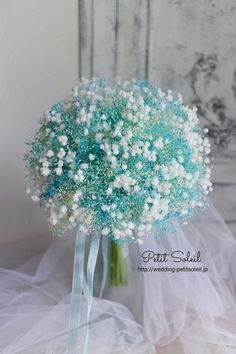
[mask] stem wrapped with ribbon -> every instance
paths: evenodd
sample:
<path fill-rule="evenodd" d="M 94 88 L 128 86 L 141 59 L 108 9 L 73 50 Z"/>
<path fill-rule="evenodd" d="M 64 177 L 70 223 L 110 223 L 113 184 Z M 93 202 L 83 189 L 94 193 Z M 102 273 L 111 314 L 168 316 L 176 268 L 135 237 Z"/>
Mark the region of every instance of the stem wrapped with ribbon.
<path fill-rule="evenodd" d="M 166 94 L 147 82 L 133 81 L 110 85 L 102 79 L 83 80 L 73 90 L 68 98 L 59 102 L 43 115 L 39 129 L 30 143 L 25 157 L 26 167 L 34 183 L 33 201 L 38 201 L 46 209 L 53 232 L 61 236 L 65 236 L 72 233 L 76 227 L 78 231 L 76 242 L 72 297 L 72 310 L 70 329 L 69 354 L 74 350 L 78 335 L 80 298 L 83 292 L 88 301 L 87 323 L 92 305 L 94 271 L 101 237 L 101 243 L 104 271 L 101 287 L 101 296 L 106 283 L 107 269 L 110 268 L 110 285 L 121 285 L 127 283 L 126 261 L 122 254 L 121 244 L 129 242 L 141 242 L 144 236 L 152 234 L 159 238 L 163 233 L 174 230 L 173 225 L 175 220 L 182 222 L 191 217 L 195 209 L 206 208 L 206 195 L 211 189 L 209 158 L 210 148 L 209 142 L 200 127 L 195 108 L 191 109 L 183 105 L 181 95 L 175 95 L 170 91 Z M 91 238 L 86 274 L 84 274 L 84 243 L 87 236 Z M 89 335 L 87 330 L 84 353 L 86 353 Z M 112 241 L 110 248 L 110 256 L 108 256 L 108 240 Z"/>

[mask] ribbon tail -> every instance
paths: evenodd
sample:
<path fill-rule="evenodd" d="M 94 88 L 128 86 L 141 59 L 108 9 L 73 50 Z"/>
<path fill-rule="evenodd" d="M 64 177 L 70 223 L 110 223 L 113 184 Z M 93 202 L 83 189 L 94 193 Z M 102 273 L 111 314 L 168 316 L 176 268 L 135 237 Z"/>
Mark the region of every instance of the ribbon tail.
<path fill-rule="evenodd" d="M 103 294 L 105 287 L 107 279 L 108 269 L 108 244 L 109 240 L 108 237 L 102 237 L 102 248 L 103 266 L 103 274 L 100 291 L 99 296 L 99 298 L 101 298 Z"/>
<path fill-rule="evenodd" d="M 67 349 L 67 354 L 75 354 L 79 335 L 80 313 L 80 306 L 83 283 L 84 274 L 83 270 L 84 264 L 85 244 L 85 240 L 86 236 L 78 231 L 76 236 L 75 247 L 74 259 L 73 280 L 72 287 L 71 304 L 69 326 L 69 333 Z"/>
<path fill-rule="evenodd" d="M 99 249 L 100 238 L 100 234 L 92 234 L 91 242 L 88 260 L 87 269 L 87 286 L 88 304 L 87 313 L 86 336 L 84 345 L 83 354 L 87 354 L 88 349 L 89 331 L 89 321 L 92 304 L 93 294 L 93 285 L 95 268 Z"/>

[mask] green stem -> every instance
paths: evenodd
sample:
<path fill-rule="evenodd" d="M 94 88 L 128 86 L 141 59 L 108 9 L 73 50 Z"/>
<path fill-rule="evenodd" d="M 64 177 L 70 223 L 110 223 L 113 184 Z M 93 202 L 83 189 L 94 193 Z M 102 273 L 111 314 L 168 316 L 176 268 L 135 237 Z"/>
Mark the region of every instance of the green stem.
<path fill-rule="evenodd" d="M 119 244 L 112 241 L 111 240 L 110 247 L 109 265 L 110 269 L 110 286 L 118 286 L 127 285 L 128 281 L 128 274 L 127 261 L 124 256 L 123 254 L 122 245 Z"/>

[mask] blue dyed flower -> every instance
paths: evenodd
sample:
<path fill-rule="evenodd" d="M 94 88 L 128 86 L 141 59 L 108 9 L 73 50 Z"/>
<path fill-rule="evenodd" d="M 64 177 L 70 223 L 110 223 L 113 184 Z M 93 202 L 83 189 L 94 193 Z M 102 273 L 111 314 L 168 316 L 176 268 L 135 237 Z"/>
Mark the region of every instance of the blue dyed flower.
<path fill-rule="evenodd" d="M 206 195 L 211 188 L 209 160 L 210 146 L 200 127 L 195 108 L 191 109 L 183 105 L 181 95 L 175 96 L 169 90 L 167 96 L 159 89 L 144 82 L 131 81 L 111 86 L 101 79 L 83 80 L 74 89 L 69 98 L 56 104 L 46 113 L 25 157 L 26 165 L 35 184 L 36 192 L 31 198 L 41 203 L 48 212 L 50 224 L 60 235 L 73 229 L 77 224 L 82 232 L 89 233 L 96 229 L 103 235 L 119 242 L 140 239 L 148 233 L 153 233 L 157 236 L 169 229 L 173 219 L 184 220 L 191 216 L 195 208 L 203 208 L 206 204 Z"/>

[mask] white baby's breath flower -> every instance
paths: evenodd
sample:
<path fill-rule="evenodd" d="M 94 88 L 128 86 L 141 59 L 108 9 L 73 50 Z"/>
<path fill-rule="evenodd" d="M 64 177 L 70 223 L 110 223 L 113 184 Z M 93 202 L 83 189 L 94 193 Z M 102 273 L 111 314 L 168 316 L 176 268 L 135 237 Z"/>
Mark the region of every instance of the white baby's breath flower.
<path fill-rule="evenodd" d="M 61 167 L 57 167 L 55 170 L 56 175 L 60 176 L 61 175 L 63 171 Z"/>
<path fill-rule="evenodd" d="M 33 196 L 31 197 L 33 201 L 35 201 L 36 202 L 40 200 L 39 196 L 35 195 L 31 195 Z"/>
<path fill-rule="evenodd" d="M 106 226 L 105 228 L 103 228 L 101 233 L 102 233 L 103 236 L 107 236 L 109 234 L 109 230 Z"/>
<path fill-rule="evenodd" d="M 49 168 L 47 167 L 43 167 L 41 170 L 41 174 L 46 177 L 50 175 L 51 172 Z"/>
<path fill-rule="evenodd" d="M 66 146 L 67 144 L 68 139 L 67 136 L 63 135 L 62 135 L 58 137 L 58 140 L 62 146 Z"/>
<path fill-rule="evenodd" d="M 107 190 L 107 195 L 111 195 L 113 191 L 113 190 L 110 186 Z"/>
<path fill-rule="evenodd" d="M 136 168 L 139 170 L 141 170 L 143 166 L 141 162 L 139 162 L 136 164 Z"/>
<path fill-rule="evenodd" d="M 91 161 L 95 160 L 95 155 L 91 154 L 89 154 L 89 160 Z"/>
<path fill-rule="evenodd" d="M 65 150 L 62 148 L 61 147 L 57 155 L 58 158 L 63 159 L 66 154 Z"/>
<path fill-rule="evenodd" d="M 49 157 L 53 157 L 54 156 L 54 152 L 52 150 L 48 150 L 47 155 Z"/>
<path fill-rule="evenodd" d="M 163 143 L 163 139 L 161 137 L 159 138 L 154 142 L 154 146 L 159 149 L 162 149 L 164 145 Z"/>

